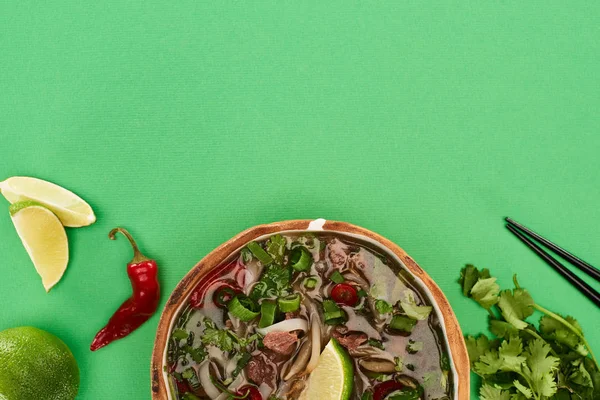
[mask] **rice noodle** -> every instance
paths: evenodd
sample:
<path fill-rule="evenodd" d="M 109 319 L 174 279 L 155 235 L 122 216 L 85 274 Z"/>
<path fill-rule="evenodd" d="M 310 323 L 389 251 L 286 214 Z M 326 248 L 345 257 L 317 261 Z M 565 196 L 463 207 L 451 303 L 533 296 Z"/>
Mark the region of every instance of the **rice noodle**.
<path fill-rule="evenodd" d="M 321 340 L 320 323 L 320 319 L 317 313 L 311 313 L 311 340 L 312 342 L 311 357 L 305 371 L 308 375 L 317 366 L 319 359 L 321 351 Z"/>
<path fill-rule="evenodd" d="M 286 381 L 290 379 L 296 375 L 300 372 L 306 367 L 308 362 L 311 355 L 311 348 L 312 344 L 310 339 L 306 339 L 302 346 L 298 352 L 295 359 L 291 365 L 288 372 L 283 376 L 283 380 Z"/>
<path fill-rule="evenodd" d="M 267 327 L 257 329 L 257 332 L 263 335 L 272 332 L 290 332 L 296 330 L 301 330 L 305 333 L 308 329 L 308 324 L 306 320 L 301 318 L 292 318 L 294 319 L 285 320 Z"/>
<path fill-rule="evenodd" d="M 208 396 L 212 399 L 216 399 L 220 396 L 221 392 L 212 382 L 210 378 L 210 360 L 205 360 L 200 366 L 198 372 L 199 372 L 198 377 L 201 384 L 204 390 Z"/>
<path fill-rule="evenodd" d="M 260 385 L 258 388 L 259 392 L 260 392 L 263 399 L 267 399 L 273 391 L 273 390 L 270 386 L 263 382 Z"/>

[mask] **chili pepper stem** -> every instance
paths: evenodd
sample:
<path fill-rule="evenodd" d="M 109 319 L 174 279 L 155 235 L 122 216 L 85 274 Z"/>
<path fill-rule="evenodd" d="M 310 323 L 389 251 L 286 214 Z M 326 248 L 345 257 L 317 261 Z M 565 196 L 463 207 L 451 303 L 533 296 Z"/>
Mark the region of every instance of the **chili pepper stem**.
<path fill-rule="evenodd" d="M 116 233 L 119 232 L 127 238 L 131 245 L 133 249 L 134 253 L 134 257 L 130 263 L 134 264 L 150 260 L 150 259 L 142 254 L 139 249 L 136 242 L 127 230 L 120 227 L 118 227 L 111 230 L 108 235 L 109 239 L 114 240 L 116 239 Z"/>

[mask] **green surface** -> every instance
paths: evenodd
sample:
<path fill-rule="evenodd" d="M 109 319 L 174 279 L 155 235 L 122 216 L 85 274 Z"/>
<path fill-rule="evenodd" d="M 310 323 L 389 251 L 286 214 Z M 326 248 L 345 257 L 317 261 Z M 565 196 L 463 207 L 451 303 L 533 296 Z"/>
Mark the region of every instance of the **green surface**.
<path fill-rule="evenodd" d="M 467 262 L 490 268 L 507 287 L 514 271 L 544 307 L 579 317 L 596 353 L 600 353 L 600 310 L 561 279 L 503 228 L 502 217 L 508 215 L 525 223 L 592 263 L 600 266 L 600 207 L 600 123 L 598 2 L 439 2 L 427 8 L 422 2 L 259 2 L 169 2 L 155 5 L 140 1 L 56 2 L 3 1 L 0 5 L 0 179 L 25 174 L 53 181 L 75 191 L 91 203 L 99 219 L 92 227 L 68 230 L 72 259 L 63 281 L 47 295 L 11 223 L 7 208 L 0 215 L 0 294 L 0 328 L 31 324 L 60 336 L 72 349 L 81 369 L 80 399 L 149 398 L 149 362 L 158 315 L 129 337 L 93 354 L 87 350 L 92 338 L 131 291 L 124 270 L 132 252 L 126 241 L 108 241 L 107 232 L 118 224 L 128 228 L 148 255 L 156 257 L 162 269 L 163 303 L 180 278 L 205 254 L 238 232 L 256 224 L 284 219 L 321 217 L 352 222 L 383 234 L 403 247 L 431 274 L 448 296 L 466 333 L 484 330 L 486 313 L 461 295 L 456 280 L 460 267 Z"/>

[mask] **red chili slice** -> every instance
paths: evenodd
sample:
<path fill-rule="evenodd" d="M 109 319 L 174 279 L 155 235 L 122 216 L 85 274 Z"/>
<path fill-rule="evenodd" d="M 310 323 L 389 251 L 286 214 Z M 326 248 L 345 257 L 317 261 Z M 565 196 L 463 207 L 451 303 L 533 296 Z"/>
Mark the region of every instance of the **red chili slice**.
<path fill-rule="evenodd" d="M 357 291 L 354 287 L 348 284 L 344 283 L 339 283 L 334 286 L 331 293 L 331 298 L 337 303 L 346 305 L 352 307 L 357 306 L 359 299 Z"/>
<path fill-rule="evenodd" d="M 218 307 L 223 308 L 227 308 L 227 305 L 231 299 L 242 292 L 238 287 L 233 285 L 229 283 L 224 283 L 216 289 L 213 295 L 213 303 Z"/>
<path fill-rule="evenodd" d="M 193 308 L 199 309 L 203 307 L 205 295 L 208 289 L 214 284 L 216 279 L 233 273 L 234 277 L 239 270 L 243 269 L 243 265 L 239 264 L 237 260 L 235 260 L 227 264 L 224 264 L 213 269 L 205 276 L 202 279 L 198 284 L 190 297 L 190 303 Z"/>
<path fill-rule="evenodd" d="M 396 391 L 404 388 L 403 384 L 390 379 L 389 381 L 384 382 L 377 385 L 374 388 L 373 400 L 383 400 L 390 394 Z"/>
<path fill-rule="evenodd" d="M 236 395 L 240 396 L 244 396 L 244 399 L 251 400 L 262 400 L 262 396 L 259 390 L 254 386 L 250 385 L 246 385 L 241 388 L 237 391 Z"/>

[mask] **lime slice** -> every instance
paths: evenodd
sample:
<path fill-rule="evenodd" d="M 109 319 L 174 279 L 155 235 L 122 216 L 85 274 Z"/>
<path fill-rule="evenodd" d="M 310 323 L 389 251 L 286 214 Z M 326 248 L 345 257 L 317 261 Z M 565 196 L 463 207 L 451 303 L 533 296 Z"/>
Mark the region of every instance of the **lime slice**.
<path fill-rule="evenodd" d="M 30 201 L 13 203 L 9 209 L 13 223 L 38 273 L 47 292 L 60 280 L 66 269 L 69 257 L 68 242 L 65 230 L 58 217 L 48 209 L 38 203 Z"/>
<path fill-rule="evenodd" d="M 64 226 L 71 227 L 78 227 L 90 225 L 95 222 L 96 218 L 91 207 L 82 199 L 70 191 L 52 183 L 35 178 L 27 177 L 12 177 L 0 183 L 0 191 L 10 203 L 16 203 L 22 201 L 35 201 L 45 206 L 58 216 Z"/>
<path fill-rule="evenodd" d="M 68 347 L 61 340 L 49 333 L 33 327 L 20 327 L 5 330 L 0 332 L 0 399 L 8 400 L 42 399 L 65 400 L 72 400 L 76 397 L 79 386 L 79 371 L 77 363 Z"/>
<path fill-rule="evenodd" d="M 317 366 L 310 375 L 305 389 L 300 395 L 299 400 L 319 399 L 322 400 L 346 400 L 350 398 L 353 386 L 353 364 L 349 356 L 344 349 L 335 339 L 331 339 L 320 356 L 319 361 Z"/>

